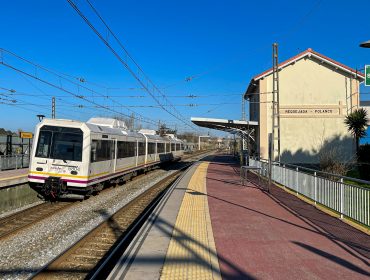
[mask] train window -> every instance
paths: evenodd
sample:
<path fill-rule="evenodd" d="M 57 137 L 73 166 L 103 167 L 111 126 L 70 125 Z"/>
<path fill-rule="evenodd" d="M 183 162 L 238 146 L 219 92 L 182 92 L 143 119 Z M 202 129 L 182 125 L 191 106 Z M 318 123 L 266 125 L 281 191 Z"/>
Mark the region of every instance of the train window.
<path fill-rule="evenodd" d="M 119 141 L 117 144 L 117 158 L 123 158 L 132 157 L 136 156 L 136 142 L 127 142 Z"/>
<path fill-rule="evenodd" d="M 153 143 L 148 143 L 148 154 L 155 154 L 156 153 L 155 150 L 155 145 L 157 144 Z"/>
<path fill-rule="evenodd" d="M 36 153 L 36 157 L 48 158 L 49 156 L 50 148 L 51 144 L 52 132 L 48 131 L 40 131 L 38 143 Z"/>
<path fill-rule="evenodd" d="M 157 153 L 164 153 L 165 151 L 165 143 L 157 143 Z"/>
<path fill-rule="evenodd" d="M 91 162 L 96 162 L 109 160 L 114 159 L 114 150 L 115 148 L 114 141 L 110 140 L 92 140 L 91 151 Z"/>
<path fill-rule="evenodd" d="M 171 143 L 171 151 L 175 151 L 176 150 L 175 143 Z"/>
<path fill-rule="evenodd" d="M 49 158 L 64 160 L 78 161 L 82 161 L 82 155 L 83 133 L 81 129 L 75 128 L 62 127 L 54 126 L 46 126 L 40 127 L 39 138 L 36 151 L 36 157 Z"/>
<path fill-rule="evenodd" d="M 169 153 L 170 151 L 170 143 L 166 143 L 166 153 Z"/>
<path fill-rule="evenodd" d="M 138 145 L 139 150 L 138 153 L 139 156 L 145 155 L 145 143 L 143 142 L 139 142 Z"/>
<path fill-rule="evenodd" d="M 82 133 L 80 134 L 71 133 L 55 132 L 53 136 L 53 142 L 51 154 L 51 158 L 65 160 L 78 161 L 82 161 L 82 147 L 83 137 Z"/>

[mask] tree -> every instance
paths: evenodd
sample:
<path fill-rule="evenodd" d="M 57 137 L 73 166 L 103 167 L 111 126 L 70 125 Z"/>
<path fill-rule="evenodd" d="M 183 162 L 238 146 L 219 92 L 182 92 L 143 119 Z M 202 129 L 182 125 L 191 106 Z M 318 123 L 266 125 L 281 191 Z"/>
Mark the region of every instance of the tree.
<path fill-rule="evenodd" d="M 171 129 L 166 126 L 166 124 L 162 123 L 162 125 L 161 123 L 157 132 L 160 136 L 162 136 L 166 134 L 172 134 L 176 135 L 177 133 L 177 129 Z"/>
<path fill-rule="evenodd" d="M 365 136 L 366 136 L 367 122 L 368 124 L 367 111 L 362 108 L 358 109 L 353 111 L 353 112 L 346 116 L 344 122 L 347 127 L 348 130 L 352 135 L 355 139 L 356 145 L 356 155 L 358 156 L 359 149 L 360 143 L 360 139 Z"/>

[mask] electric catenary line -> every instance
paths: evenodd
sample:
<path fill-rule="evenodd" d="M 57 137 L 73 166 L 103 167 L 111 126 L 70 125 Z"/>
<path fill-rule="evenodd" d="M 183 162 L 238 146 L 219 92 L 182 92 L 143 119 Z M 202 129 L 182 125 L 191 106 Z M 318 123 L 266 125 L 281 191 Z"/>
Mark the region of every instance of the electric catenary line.
<path fill-rule="evenodd" d="M 72 0 L 67 0 L 70 5 L 93 31 L 112 53 L 137 81 L 162 109 L 186 125 L 193 129 L 197 129 L 187 121 L 185 117 L 180 114 L 177 110 L 169 101 L 166 97 L 161 91 L 152 81 L 145 73 L 135 60 L 132 57 L 115 34 L 114 33 L 90 1 L 86 0 L 87 3 L 103 24 L 110 35 L 118 44 L 125 54 L 127 60 L 125 61 L 115 48 L 110 44 L 84 14 Z M 164 100 L 166 105 L 171 105 L 165 108 L 158 98 L 155 93 L 159 94 Z M 129 59 L 134 65 L 133 65 L 137 70 L 135 72 L 129 64 Z M 141 73 L 142 77 L 139 77 Z"/>

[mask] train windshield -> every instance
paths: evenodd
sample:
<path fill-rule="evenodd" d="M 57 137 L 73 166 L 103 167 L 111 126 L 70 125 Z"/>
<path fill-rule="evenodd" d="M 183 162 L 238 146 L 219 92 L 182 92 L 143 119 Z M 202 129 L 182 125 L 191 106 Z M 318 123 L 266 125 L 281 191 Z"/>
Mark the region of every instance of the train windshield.
<path fill-rule="evenodd" d="M 38 142 L 36 152 L 36 157 L 58 159 L 62 160 L 77 161 L 82 161 L 82 152 L 83 134 L 82 130 L 77 128 L 73 128 L 50 126 L 43 126 L 40 130 Z"/>

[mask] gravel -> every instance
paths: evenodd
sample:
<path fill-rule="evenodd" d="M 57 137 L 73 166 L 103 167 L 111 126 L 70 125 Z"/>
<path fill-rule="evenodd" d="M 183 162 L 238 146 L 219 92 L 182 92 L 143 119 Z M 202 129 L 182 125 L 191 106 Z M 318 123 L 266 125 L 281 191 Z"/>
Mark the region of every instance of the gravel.
<path fill-rule="evenodd" d="M 100 193 L 100 194 L 82 202 L 77 202 L 71 207 L 36 224 L 12 237 L 0 242 L 0 279 L 26 279 L 30 277 L 41 268 L 80 239 L 87 233 L 138 195 L 160 180 L 174 171 L 167 171 L 158 169 L 136 180 Z"/>

